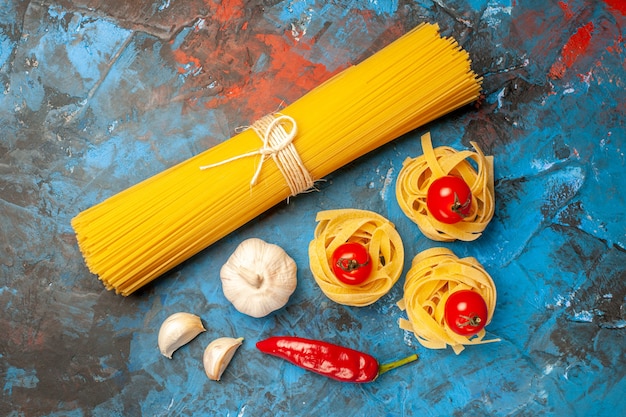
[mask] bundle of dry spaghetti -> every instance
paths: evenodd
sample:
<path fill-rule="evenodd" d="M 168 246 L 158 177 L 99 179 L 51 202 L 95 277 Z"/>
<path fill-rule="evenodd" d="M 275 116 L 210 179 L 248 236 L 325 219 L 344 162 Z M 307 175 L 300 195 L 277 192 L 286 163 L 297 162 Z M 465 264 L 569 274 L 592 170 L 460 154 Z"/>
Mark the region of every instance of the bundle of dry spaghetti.
<path fill-rule="evenodd" d="M 210 149 L 132 187 L 79 214 L 72 222 L 81 251 L 90 270 L 102 280 L 106 287 L 124 295 L 128 295 L 290 196 L 311 189 L 317 180 L 370 151 L 430 121 L 477 99 L 480 94 L 481 79 L 470 68 L 471 60 L 454 39 L 441 37 L 437 25 L 422 24 L 361 63 L 338 74 L 281 111 L 258 120 L 248 129 Z"/>
<path fill-rule="evenodd" d="M 403 299 L 398 302 L 398 306 L 407 312 L 408 319 L 399 319 L 399 325 L 402 329 L 413 332 L 418 342 L 426 348 L 435 349 L 443 349 L 450 345 L 455 353 L 459 354 L 465 346 L 499 341 L 499 339 L 485 340 L 486 331 L 482 328 L 479 333 L 470 337 L 458 334 L 452 331 L 444 321 L 444 310 L 447 299 L 452 293 L 462 290 L 472 290 L 480 294 L 485 301 L 488 313 L 487 324 L 491 321 L 495 308 L 497 295 L 495 284 L 489 275 L 476 259 L 471 257 L 459 258 L 447 248 L 431 248 L 420 253 L 413 260 L 405 280 Z"/>

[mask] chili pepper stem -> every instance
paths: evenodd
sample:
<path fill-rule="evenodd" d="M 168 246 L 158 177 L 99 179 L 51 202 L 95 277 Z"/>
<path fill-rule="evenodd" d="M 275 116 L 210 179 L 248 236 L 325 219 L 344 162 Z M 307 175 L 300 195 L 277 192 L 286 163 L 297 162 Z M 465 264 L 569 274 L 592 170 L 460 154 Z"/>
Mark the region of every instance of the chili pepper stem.
<path fill-rule="evenodd" d="M 386 372 L 404 365 L 417 360 L 419 357 L 416 353 L 405 358 L 401 359 L 391 362 L 379 365 L 379 369 L 378 376 Z"/>

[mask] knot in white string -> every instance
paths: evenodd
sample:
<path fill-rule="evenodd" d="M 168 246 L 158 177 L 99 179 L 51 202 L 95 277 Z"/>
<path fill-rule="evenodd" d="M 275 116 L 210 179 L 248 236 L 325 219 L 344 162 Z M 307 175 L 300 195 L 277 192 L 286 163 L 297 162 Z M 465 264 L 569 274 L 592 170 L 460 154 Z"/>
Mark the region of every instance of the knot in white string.
<path fill-rule="evenodd" d="M 257 182 L 261 172 L 263 164 L 268 157 L 272 158 L 285 179 L 291 191 L 292 196 L 309 189 L 313 187 L 314 182 L 296 150 L 293 141 L 297 133 L 297 123 L 292 117 L 281 114 L 270 114 L 256 121 L 251 127 L 262 140 L 263 146 L 258 150 L 233 157 L 217 163 L 201 166 L 199 169 L 203 170 L 226 164 L 233 161 L 251 156 L 260 155 L 261 160 L 250 183 L 253 187 Z M 290 127 L 289 131 L 285 127 Z"/>
<path fill-rule="evenodd" d="M 263 142 L 263 147 L 257 152 L 261 155 L 272 156 L 276 154 L 291 145 L 297 133 L 297 126 L 295 121 L 291 116 L 281 115 L 277 117 L 271 115 L 267 115 L 253 124 L 251 127 L 261 138 Z M 288 133 L 283 124 L 280 124 L 284 121 L 289 121 L 291 125 L 291 129 Z"/>

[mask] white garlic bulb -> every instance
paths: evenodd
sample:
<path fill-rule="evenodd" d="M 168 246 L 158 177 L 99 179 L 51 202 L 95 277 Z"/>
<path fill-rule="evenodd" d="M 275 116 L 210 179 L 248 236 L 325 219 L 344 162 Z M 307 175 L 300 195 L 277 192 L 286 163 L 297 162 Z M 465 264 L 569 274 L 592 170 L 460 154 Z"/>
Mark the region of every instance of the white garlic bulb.
<path fill-rule="evenodd" d="M 262 317 L 284 306 L 295 289 L 297 284 L 297 267 L 295 261 L 280 247 L 257 238 L 250 238 L 241 243 L 221 269 L 220 274 L 224 295 L 234 306 L 238 311 L 256 318 Z"/>
<path fill-rule="evenodd" d="M 166 357 L 171 359 L 174 352 L 179 348 L 189 342 L 202 332 L 206 331 L 201 321 L 200 317 L 190 313 L 182 312 L 171 314 L 162 324 L 158 334 L 158 344 L 160 352 Z"/>
<path fill-rule="evenodd" d="M 221 376 L 232 359 L 236 351 L 242 343 L 244 339 L 242 338 L 221 337 L 211 342 L 206 348 L 203 355 L 203 363 L 206 374 L 211 380 L 220 381 Z"/>

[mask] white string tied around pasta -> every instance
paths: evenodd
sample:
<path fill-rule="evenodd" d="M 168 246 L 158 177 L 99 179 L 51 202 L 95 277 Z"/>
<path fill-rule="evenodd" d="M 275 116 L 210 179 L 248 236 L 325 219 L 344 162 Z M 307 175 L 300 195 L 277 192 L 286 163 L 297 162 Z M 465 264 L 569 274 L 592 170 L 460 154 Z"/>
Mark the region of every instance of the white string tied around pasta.
<path fill-rule="evenodd" d="M 223 165 L 236 160 L 252 156 L 261 155 L 261 160 L 250 183 L 252 187 L 257 183 L 263 164 L 268 157 L 272 158 L 289 186 L 292 196 L 311 189 L 314 185 L 314 181 L 299 155 L 293 143 L 297 133 L 297 123 L 292 117 L 278 113 L 267 115 L 256 121 L 250 128 L 254 130 L 263 142 L 263 146 L 258 150 L 243 154 L 212 164 L 201 166 L 200 170 L 204 170 Z M 291 129 L 287 130 L 285 125 L 290 125 Z"/>

